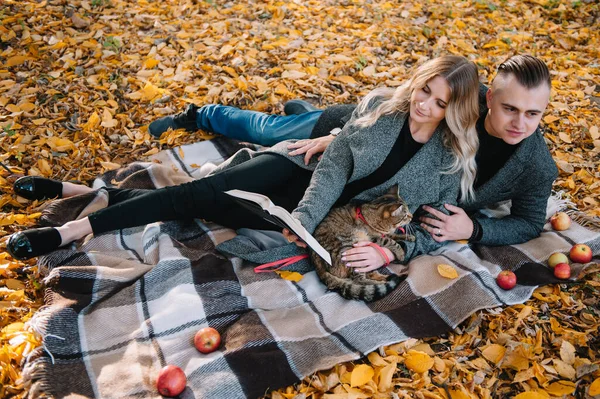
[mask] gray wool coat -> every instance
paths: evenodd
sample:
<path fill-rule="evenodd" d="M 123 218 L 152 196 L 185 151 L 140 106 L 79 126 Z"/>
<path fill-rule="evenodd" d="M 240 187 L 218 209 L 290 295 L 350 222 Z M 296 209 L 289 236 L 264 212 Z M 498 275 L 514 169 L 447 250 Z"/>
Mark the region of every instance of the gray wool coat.
<path fill-rule="evenodd" d="M 304 165 L 303 156 L 289 156 L 287 146 L 291 141 L 280 143 L 263 152 L 277 153 L 306 169 L 314 170 L 311 182 L 296 210 L 292 213 L 311 234 L 338 199 L 346 184 L 362 178 L 374 172 L 384 161 L 399 135 L 407 115 L 399 114 L 381 116 L 375 124 L 367 128 L 359 128 L 350 123 L 346 124 L 336 139 L 330 145 L 319 162 L 313 161 L 308 166 Z M 443 143 L 442 132 L 446 125 L 442 124 L 434 133 L 431 139 L 389 180 L 358 195 L 352 199 L 363 201 L 369 201 L 385 193 L 391 186 L 398 184 L 400 196 L 405 200 L 411 212 L 416 214 L 422 205 L 427 204 L 445 212 L 444 203 L 456 204 L 460 185 L 460 175 L 444 173 L 453 162 L 453 155 Z M 442 245 L 433 240 L 428 232 L 415 223 L 410 230 L 416 237 L 416 242 L 406 242 L 406 259 L 435 250 Z M 249 150 L 241 150 L 217 170 L 237 164 L 262 153 Z"/>

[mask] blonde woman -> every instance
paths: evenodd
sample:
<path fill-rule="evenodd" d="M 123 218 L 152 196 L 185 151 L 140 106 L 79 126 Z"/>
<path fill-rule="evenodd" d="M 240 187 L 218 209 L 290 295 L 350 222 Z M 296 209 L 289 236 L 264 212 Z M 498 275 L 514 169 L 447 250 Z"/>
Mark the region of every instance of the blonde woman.
<path fill-rule="evenodd" d="M 263 229 L 275 229 L 271 225 L 241 208 L 223 192 L 238 189 L 266 194 L 277 204 L 289 210 L 311 233 L 334 205 L 372 200 L 396 184 L 413 214 L 424 205 L 443 211 L 443 204 L 455 204 L 460 192 L 467 197 L 471 195 L 475 172 L 474 158 L 477 148 L 475 125 L 478 115 L 478 78 L 476 65 L 463 57 L 446 56 L 428 61 L 418 67 L 407 83 L 395 89 L 373 91 L 362 101 L 352 119 L 345 126 L 318 163 L 314 161 L 305 166 L 303 156 L 288 156 L 288 142 L 283 142 L 266 151 L 256 152 L 240 151 L 210 176 L 182 185 L 154 190 L 109 189 L 109 207 L 57 228 L 32 229 L 14 234 L 7 245 L 8 250 L 16 259 L 26 259 L 47 253 L 91 233 L 100 234 L 109 231 L 161 221 L 196 218 L 207 219 L 232 228 L 245 227 Z M 92 190 L 86 187 L 36 178 L 29 178 L 29 198 L 42 198 L 51 193 L 64 197 Z M 358 246 L 347 253 L 349 267 L 358 267 L 358 271 L 372 270 L 385 264 L 382 256 L 371 246 Z M 406 243 L 407 257 L 430 251 L 441 245 L 419 226 L 415 224 L 416 243 Z"/>

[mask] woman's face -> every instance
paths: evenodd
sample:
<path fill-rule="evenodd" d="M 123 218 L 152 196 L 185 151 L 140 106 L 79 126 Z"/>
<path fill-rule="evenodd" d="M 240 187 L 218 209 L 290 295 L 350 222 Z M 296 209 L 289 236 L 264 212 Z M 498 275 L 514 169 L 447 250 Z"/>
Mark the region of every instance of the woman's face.
<path fill-rule="evenodd" d="M 410 110 L 410 117 L 414 122 L 423 123 L 438 123 L 444 119 L 446 108 L 450 99 L 450 88 L 446 80 L 440 76 L 435 76 L 427 82 L 425 86 L 421 88 L 414 89 L 411 95 Z"/>

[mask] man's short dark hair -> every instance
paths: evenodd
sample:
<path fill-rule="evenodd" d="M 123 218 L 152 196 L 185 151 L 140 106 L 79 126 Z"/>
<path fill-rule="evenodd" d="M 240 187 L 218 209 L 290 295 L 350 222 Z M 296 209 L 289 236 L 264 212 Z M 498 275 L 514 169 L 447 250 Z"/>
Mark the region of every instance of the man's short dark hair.
<path fill-rule="evenodd" d="M 547 66 L 541 59 L 528 55 L 516 55 L 503 62 L 498 68 L 498 75 L 504 75 L 513 74 L 519 83 L 523 86 L 529 89 L 539 87 L 542 83 L 546 83 L 551 89 L 551 80 L 549 71 Z"/>

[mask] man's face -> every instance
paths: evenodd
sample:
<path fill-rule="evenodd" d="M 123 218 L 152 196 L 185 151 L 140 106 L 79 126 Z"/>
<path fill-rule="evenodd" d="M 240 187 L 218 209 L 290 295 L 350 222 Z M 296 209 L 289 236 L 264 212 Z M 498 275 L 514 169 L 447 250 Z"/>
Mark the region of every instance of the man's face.
<path fill-rule="evenodd" d="M 490 135 L 501 139 L 508 144 L 516 145 L 534 133 L 549 102 L 550 90 L 547 84 L 543 83 L 537 87 L 529 89 L 520 84 L 513 75 L 497 75 L 486 95 L 488 114 L 485 121 L 485 128 Z"/>

